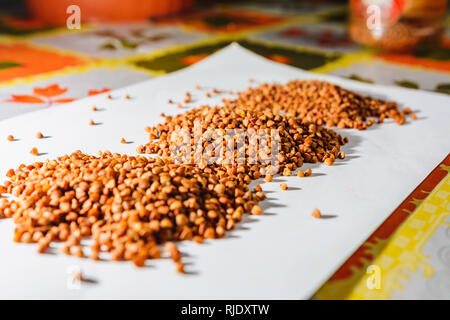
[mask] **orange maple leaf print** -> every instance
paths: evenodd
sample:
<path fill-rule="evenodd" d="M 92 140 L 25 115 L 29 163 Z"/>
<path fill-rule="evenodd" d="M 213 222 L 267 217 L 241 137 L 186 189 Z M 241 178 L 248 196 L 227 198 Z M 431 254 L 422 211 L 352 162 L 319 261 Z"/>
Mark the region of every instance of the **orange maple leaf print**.
<path fill-rule="evenodd" d="M 74 98 L 63 98 L 59 99 L 53 100 L 53 102 L 58 103 L 68 103 L 73 101 L 77 99 Z"/>
<path fill-rule="evenodd" d="M 191 55 L 180 59 L 179 62 L 184 65 L 191 65 L 196 63 L 202 60 L 208 56 L 207 54 L 201 54 L 197 55 Z"/>
<path fill-rule="evenodd" d="M 265 55 L 266 58 L 273 61 L 285 64 L 287 64 L 291 62 L 291 58 L 285 56 L 274 54 L 272 55 Z"/>
<path fill-rule="evenodd" d="M 75 100 L 75 98 L 65 98 L 53 99 L 53 98 L 61 95 L 67 92 L 69 90 L 66 88 L 62 88 L 57 84 L 53 84 L 46 87 L 41 88 L 37 88 L 37 87 L 33 89 L 33 95 L 11 95 L 11 99 L 6 100 L 6 102 L 19 103 L 27 103 L 36 104 L 47 103 L 49 107 L 54 103 L 66 103 L 71 102 Z"/>
<path fill-rule="evenodd" d="M 108 88 L 104 88 L 100 90 L 89 90 L 88 95 L 90 96 L 99 94 L 111 91 L 112 90 Z"/>
<path fill-rule="evenodd" d="M 31 95 L 11 95 L 11 99 L 6 100 L 6 102 L 25 103 L 45 103 L 45 100 L 42 99 L 38 97 Z"/>
<path fill-rule="evenodd" d="M 42 96 L 49 98 L 51 97 L 58 96 L 66 92 L 67 92 L 68 89 L 66 88 L 60 88 L 58 84 L 54 84 L 43 88 L 33 88 L 34 94 Z"/>

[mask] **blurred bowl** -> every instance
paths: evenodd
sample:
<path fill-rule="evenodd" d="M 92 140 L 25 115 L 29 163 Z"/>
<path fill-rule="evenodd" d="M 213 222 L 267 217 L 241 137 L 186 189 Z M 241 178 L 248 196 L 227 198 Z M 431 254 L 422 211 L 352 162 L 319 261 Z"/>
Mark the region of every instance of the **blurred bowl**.
<path fill-rule="evenodd" d="M 82 22 L 106 22 L 133 21 L 144 20 L 150 17 L 160 17 L 176 13 L 192 7 L 194 0 L 99 0 L 26 0 L 29 11 L 34 17 L 41 21 L 51 25 L 62 25 L 66 23 L 66 19 L 72 14 L 66 12 L 69 5 L 78 5 L 80 8 Z"/>

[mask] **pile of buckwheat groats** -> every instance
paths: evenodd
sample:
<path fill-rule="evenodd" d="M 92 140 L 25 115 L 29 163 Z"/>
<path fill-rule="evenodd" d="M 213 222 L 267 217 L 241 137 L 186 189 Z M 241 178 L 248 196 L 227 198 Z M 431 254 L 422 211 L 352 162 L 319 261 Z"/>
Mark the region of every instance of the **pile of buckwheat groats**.
<path fill-rule="evenodd" d="M 262 211 L 257 202 L 266 198 L 261 191 L 249 192 L 247 180 L 238 175 L 231 176 L 213 169 L 203 170 L 197 166 L 171 163 L 168 159 L 126 156 L 107 152 L 94 156 L 85 155 L 79 151 L 70 155 L 26 166 L 22 164 L 18 169 L 7 172 L 10 179 L 0 191 L 15 196 L 17 200 L 9 201 L 1 198 L 0 211 L 5 217 L 13 218 L 16 225 L 14 241 L 38 243 L 38 252 L 45 252 L 53 241 L 65 242 L 62 252 L 80 257 L 86 256 L 80 242 L 83 237 L 92 236 L 94 242 L 90 249 L 92 259 L 97 260 L 100 252 L 109 252 L 111 260 L 131 260 L 138 266 L 143 266 L 147 259 L 159 258 L 161 254 L 158 244 L 180 240 L 192 240 L 200 242 L 205 238 L 219 238 L 234 227 L 246 213 L 260 215 Z M 176 262 L 179 272 L 183 270 L 180 254 L 174 245 L 168 245 L 169 253 Z"/>
<path fill-rule="evenodd" d="M 185 272 L 181 254 L 172 241 L 193 240 L 199 243 L 205 238 L 221 238 L 241 220 L 244 214 L 259 215 L 263 213 L 258 203 L 266 198 L 259 185 L 253 191 L 249 191 L 249 183 L 264 176 L 267 182 L 271 182 L 273 175 L 279 173 L 289 176 L 304 163 L 323 162 L 331 166 L 336 159 L 343 159 L 346 155 L 339 148 L 349 140 L 321 125 L 365 129 L 377 120 L 380 124 L 384 118 L 391 118 L 402 125 L 408 112 L 400 111 L 396 103 L 367 98 L 329 83 L 316 81 L 292 81 L 284 85 L 263 84 L 238 94 L 237 100 L 224 99 L 222 107 L 201 106 L 175 116 L 165 116 L 165 122 L 146 129 L 150 140 L 146 145 L 137 147 L 138 153 L 156 153 L 158 157 L 131 156 L 101 152 L 96 156 L 85 155 L 79 151 L 53 160 L 26 165 L 7 171 L 8 180 L 0 188 L 0 192 L 12 195 L 14 200 L 0 199 L 0 218 L 13 218 L 16 225 L 14 241 L 38 244 L 38 253 L 47 252 L 52 242 L 62 242 L 62 252 L 79 257 L 89 257 L 93 259 L 130 260 L 137 266 L 144 266 L 147 259 L 159 258 L 164 254 L 159 247 L 165 243 L 165 251 L 176 262 L 178 272 Z M 231 156 L 235 160 L 241 150 L 245 159 L 257 156 L 257 163 L 230 164 L 217 157 L 213 163 L 207 163 L 192 150 L 187 154 L 173 146 L 179 146 L 179 141 L 173 139 L 174 134 L 184 129 L 191 133 L 200 124 L 200 141 L 192 141 L 189 135 L 188 144 L 199 144 L 203 149 L 211 145 L 211 134 L 225 135 L 227 130 L 276 130 L 280 136 L 276 171 L 270 170 L 271 160 L 247 147 L 253 142 L 244 137 L 240 148 L 237 137 Z M 88 248 L 81 242 L 84 237 L 91 237 L 94 243 Z M 298 177 L 311 176 L 311 169 L 297 172 Z M 176 163 L 174 157 L 187 157 L 187 163 Z M 282 183 L 280 189 L 288 190 L 287 183 Z M 215 157 L 214 150 L 207 155 Z M 269 147 L 273 141 L 266 139 Z M 321 217 L 315 211 L 313 217 Z"/>
<path fill-rule="evenodd" d="M 212 133 L 224 136 L 229 129 L 238 129 L 256 132 L 267 129 L 276 129 L 279 134 L 279 144 L 280 148 L 278 156 L 278 172 L 270 172 L 273 174 L 281 172 L 291 176 L 291 172 L 302 166 L 304 162 L 314 163 L 319 162 L 326 162 L 329 166 L 337 159 L 345 156 L 340 150 L 340 146 L 346 143 L 347 139 L 342 137 L 333 131 L 316 125 L 303 123 L 299 118 L 276 114 L 268 109 L 258 112 L 249 107 L 227 105 L 223 107 L 214 107 L 204 106 L 192 109 L 176 116 L 166 116 L 164 123 L 148 129 L 150 141 L 146 146 L 139 146 L 137 152 L 142 153 L 156 153 L 160 156 L 166 157 L 173 156 L 173 138 L 183 129 L 193 133 L 195 129 L 195 122 L 198 121 L 201 136 L 200 143 L 205 149 L 210 143 Z M 264 159 L 260 157 L 257 164 L 246 166 L 251 178 L 256 179 L 266 175 L 266 164 L 272 159 Z M 258 143 L 249 139 L 248 143 L 235 143 L 232 158 L 236 159 L 241 147 L 246 159 L 258 156 L 249 153 L 253 150 L 251 143 Z M 193 163 L 200 163 L 201 159 L 196 158 L 195 150 L 190 150 L 189 161 Z M 215 164 L 223 164 L 223 159 L 218 158 Z M 230 138 L 236 139 L 238 135 L 236 131 Z M 225 147 L 226 141 L 220 141 Z M 192 145 L 196 141 L 190 141 Z"/>
<path fill-rule="evenodd" d="M 226 104 L 233 106 L 242 106 L 258 111 L 270 109 L 276 114 L 281 111 L 306 123 L 312 123 L 329 127 L 336 126 L 341 129 L 348 128 L 353 128 L 361 130 L 366 129 L 376 122 L 383 123 L 384 119 L 390 118 L 400 125 L 405 123 L 407 114 L 411 114 L 411 118 L 416 118 L 409 108 L 400 111 L 396 102 L 390 102 L 363 96 L 328 82 L 313 80 L 295 80 L 284 84 L 262 84 L 256 88 L 252 88 L 240 93 L 238 98 L 234 100 L 227 100 Z"/>

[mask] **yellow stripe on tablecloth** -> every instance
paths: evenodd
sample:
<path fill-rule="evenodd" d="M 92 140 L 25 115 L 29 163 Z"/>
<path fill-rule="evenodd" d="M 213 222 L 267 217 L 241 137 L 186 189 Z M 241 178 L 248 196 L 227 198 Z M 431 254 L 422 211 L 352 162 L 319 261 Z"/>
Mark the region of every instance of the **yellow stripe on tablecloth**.
<path fill-rule="evenodd" d="M 448 171 L 446 176 L 433 190 L 426 199 L 422 201 L 399 228 L 395 232 L 389 240 L 380 240 L 375 244 L 371 244 L 368 251 L 376 257 L 372 262 L 362 260 L 364 267 L 359 269 L 354 268 L 352 276 L 344 280 L 326 283 L 314 296 L 318 299 L 391 299 L 394 292 L 401 292 L 404 288 L 402 284 L 409 280 L 408 272 L 416 274 L 423 269 L 422 277 L 431 278 L 434 274 L 434 267 L 427 262 L 428 256 L 422 252 L 424 246 L 440 226 L 450 226 L 449 222 L 443 220 L 450 215 L 450 175 Z M 369 288 L 367 281 L 373 274 L 365 273 L 370 264 L 380 268 L 381 289 Z"/>

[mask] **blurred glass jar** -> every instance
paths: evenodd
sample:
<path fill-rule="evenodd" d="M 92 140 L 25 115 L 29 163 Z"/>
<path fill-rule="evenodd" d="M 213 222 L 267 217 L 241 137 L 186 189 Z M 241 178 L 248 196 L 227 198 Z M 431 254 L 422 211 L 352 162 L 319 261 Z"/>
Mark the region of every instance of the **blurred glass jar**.
<path fill-rule="evenodd" d="M 350 35 L 353 40 L 364 45 L 378 48 L 385 51 L 400 52 L 405 52 L 414 50 L 418 46 L 439 41 L 444 31 L 444 22 L 447 4 L 447 0 L 350 0 Z"/>

